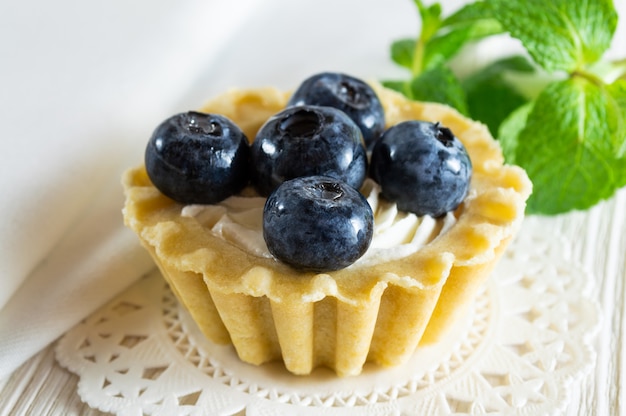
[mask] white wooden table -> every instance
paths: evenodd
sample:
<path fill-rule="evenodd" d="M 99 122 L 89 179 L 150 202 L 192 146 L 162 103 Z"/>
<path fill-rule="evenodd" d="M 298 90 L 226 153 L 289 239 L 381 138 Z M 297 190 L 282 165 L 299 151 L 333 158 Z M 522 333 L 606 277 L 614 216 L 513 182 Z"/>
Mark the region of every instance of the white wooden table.
<path fill-rule="evenodd" d="M 624 386 L 626 379 L 626 320 L 624 316 L 626 312 L 625 284 L 626 280 L 626 189 L 622 189 L 615 197 L 586 212 L 576 212 L 561 216 L 541 218 L 549 235 L 561 234 L 573 242 L 574 258 L 579 258 L 582 264 L 595 278 L 594 298 L 599 302 L 604 318 L 595 342 L 597 361 L 592 371 L 573 388 L 571 400 L 566 415 L 617 415 L 626 414 L 626 401 Z M 0 416 L 9 415 L 86 415 L 103 415 L 82 403 L 77 393 L 78 378 L 57 364 L 54 355 L 54 343 L 31 359 L 0 384 Z"/>

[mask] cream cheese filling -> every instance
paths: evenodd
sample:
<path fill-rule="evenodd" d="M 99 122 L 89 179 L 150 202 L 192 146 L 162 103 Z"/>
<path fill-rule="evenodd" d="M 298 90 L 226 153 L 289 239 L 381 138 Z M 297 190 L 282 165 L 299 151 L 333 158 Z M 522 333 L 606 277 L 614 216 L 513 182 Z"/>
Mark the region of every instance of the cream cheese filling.
<path fill-rule="evenodd" d="M 396 204 L 380 199 L 380 186 L 370 179 L 366 179 L 361 191 L 370 205 L 374 214 L 374 233 L 371 244 L 366 253 L 351 266 L 367 266 L 403 258 L 414 253 L 446 232 L 457 221 L 452 211 L 437 219 L 430 216 L 420 216 L 398 210 Z M 180 215 L 187 217 L 193 217 L 214 234 L 252 255 L 268 258 L 272 258 L 263 237 L 263 210 L 266 198 L 258 196 L 232 196 L 219 203 L 210 205 L 185 205 Z"/>

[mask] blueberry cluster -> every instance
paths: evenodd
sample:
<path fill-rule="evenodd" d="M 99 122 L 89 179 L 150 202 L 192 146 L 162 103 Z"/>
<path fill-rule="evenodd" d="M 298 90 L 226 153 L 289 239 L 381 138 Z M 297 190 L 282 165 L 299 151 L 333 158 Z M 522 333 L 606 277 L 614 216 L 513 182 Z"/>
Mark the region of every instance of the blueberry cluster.
<path fill-rule="evenodd" d="M 365 198 L 358 191 L 368 174 L 381 185 L 383 197 L 398 204 L 399 209 L 421 215 L 440 216 L 457 207 L 467 195 L 472 168 L 466 149 L 450 130 L 438 123 L 411 121 L 400 123 L 385 130 L 383 107 L 372 88 L 362 81 L 344 74 L 326 72 L 315 75 L 304 81 L 292 96 L 286 108 L 273 116 L 261 127 L 251 145 L 240 129 L 230 120 L 220 115 L 192 112 L 177 114 L 158 126 L 148 143 L 145 155 L 146 170 L 152 182 L 162 193 L 179 202 L 207 204 L 215 203 L 239 192 L 250 182 L 261 195 L 268 197 L 264 210 L 263 233 L 269 250 L 279 260 L 301 270 L 328 271 L 347 267 L 363 255 L 369 246 L 373 235 L 373 213 Z"/>

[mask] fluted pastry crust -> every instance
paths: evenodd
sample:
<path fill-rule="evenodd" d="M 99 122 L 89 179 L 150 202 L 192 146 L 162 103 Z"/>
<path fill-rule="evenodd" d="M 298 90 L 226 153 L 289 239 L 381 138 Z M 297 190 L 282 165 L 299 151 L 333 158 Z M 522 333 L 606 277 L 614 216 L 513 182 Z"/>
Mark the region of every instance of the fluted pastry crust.
<path fill-rule="evenodd" d="M 328 366 L 341 375 L 359 374 L 366 359 L 382 365 L 397 365 L 407 360 L 419 344 L 436 341 L 474 295 L 521 224 L 527 199 L 531 191 L 531 183 L 522 168 L 504 165 L 501 150 L 484 125 L 467 119 L 451 108 L 440 104 L 412 102 L 394 92 L 373 84 L 383 105 L 388 126 L 409 119 L 436 121 L 449 128 L 465 144 L 473 163 L 473 175 L 469 195 L 457 211 L 457 223 L 434 241 L 407 257 L 367 267 L 353 266 L 330 273 L 299 272 L 276 260 L 253 256 L 208 231 L 195 218 L 180 216 L 182 206 L 161 194 L 151 183 L 143 167 L 131 169 L 123 177 L 126 198 L 124 222 L 138 234 L 142 243 L 152 255 L 172 289 L 207 337 L 218 343 L 232 342 L 242 360 L 256 364 L 282 358 L 287 369 L 296 374 L 306 374 L 318 366 Z M 271 87 L 247 90 L 232 90 L 208 103 L 201 111 L 220 113 L 232 119 L 252 139 L 263 122 L 285 106 L 289 95 Z"/>

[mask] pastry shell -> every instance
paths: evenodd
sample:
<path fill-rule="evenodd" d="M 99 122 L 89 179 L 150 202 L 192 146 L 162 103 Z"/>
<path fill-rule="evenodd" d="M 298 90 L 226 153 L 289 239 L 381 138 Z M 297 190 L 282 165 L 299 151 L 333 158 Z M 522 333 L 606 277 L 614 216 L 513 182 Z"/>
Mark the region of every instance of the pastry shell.
<path fill-rule="evenodd" d="M 254 256 L 213 234 L 194 218 L 180 216 L 182 205 L 164 196 L 152 185 L 143 166 L 128 170 L 123 177 L 126 200 L 123 212 L 126 225 L 135 231 L 144 247 L 149 251 L 175 295 L 189 312 L 205 336 L 216 343 L 232 343 L 242 361 L 256 365 L 280 359 L 293 374 L 307 374 L 320 365 L 330 368 L 342 376 L 359 374 L 366 360 L 385 366 L 399 365 L 407 360 L 420 344 L 435 342 L 473 299 L 479 287 L 484 283 L 501 254 L 520 227 L 524 215 L 525 203 L 531 192 L 531 183 L 522 168 L 504 164 L 501 150 L 484 125 L 468 119 L 446 105 L 409 101 L 397 93 L 373 83 L 384 108 L 388 126 L 410 119 L 437 121 L 449 128 L 465 144 L 474 166 L 469 195 L 457 211 L 457 222 L 445 233 L 415 253 L 404 258 L 362 268 L 357 263 L 343 270 L 327 273 L 299 272 L 274 259 Z M 223 114 L 239 125 L 250 139 L 268 118 L 286 106 L 289 95 L 272 87 L 243 90 L 231 90 L 206 104 L 201 111 Z"/>

